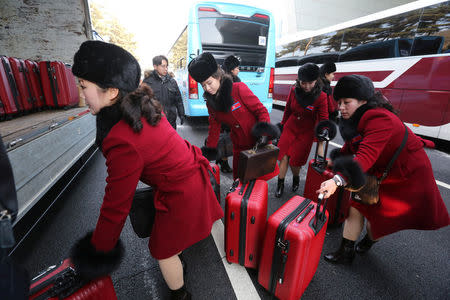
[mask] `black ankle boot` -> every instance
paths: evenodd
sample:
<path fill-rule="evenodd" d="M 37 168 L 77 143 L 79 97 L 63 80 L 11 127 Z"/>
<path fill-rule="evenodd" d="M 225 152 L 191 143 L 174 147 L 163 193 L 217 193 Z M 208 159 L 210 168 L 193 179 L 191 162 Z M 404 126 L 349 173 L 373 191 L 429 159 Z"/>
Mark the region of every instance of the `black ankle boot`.
<path fill-rule="evenodd" d="M 341 244 L 339 248 L 336 252 L 325 255 L 324 258 L 327 261 L 331 263 L 338 264 L 344 264 L 349 265 L 351 264 L 353 260 L 355 255 L 355 251 L 354 247 L 355 245 L 355 241 L 353 241 L 343 238 Z"/>
<path fill-rule="evenodd" d="M 299 185 L 299 176 L 293 176 L 293 178 L 292 191 L 294 192 L 298 189 Z"/>
<path fill-rule="evenodd" d="M 275 196 L 278 198 L 280 198 L 282 196 L 284 189 L 284 179 L 282 179 L 278 178 L 278 181 L 277 188 Z"/>
<path fill-rule="evenodd" d="M 185 285 L 183 285 L 180 289 L 174 290 L 170 290 L 170 300 L 191 300 L 191 295 L 186 289 Z"/>
<path fill-rule="evenodd" d="M 355 250 L 358 254 L 365 254 L 373 245 L 373 244 L 377 242 L 370 239 L 370 238 L 367 233 L 360 242 L 357 243 Z"/>
<path fill-rule="evenodd" d="M 230 173 L 232 172 L 232 168 L 230 167 L 228 163 L 228 159 L 226 160 L 222 160 L 221 165 L 221 171 L 225 173 Z"/>

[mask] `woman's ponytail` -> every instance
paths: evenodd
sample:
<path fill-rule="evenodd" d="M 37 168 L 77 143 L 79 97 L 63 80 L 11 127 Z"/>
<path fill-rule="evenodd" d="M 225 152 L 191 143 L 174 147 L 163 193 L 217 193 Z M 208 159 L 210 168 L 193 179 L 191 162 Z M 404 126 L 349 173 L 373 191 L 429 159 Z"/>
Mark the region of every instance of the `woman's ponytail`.
<path fill-rule="evenodd" d="M 154 126 L 158 124 L 161 119 L 162 106 L 154 97 L 153 91 L 149 86 L 145 84 L 141 84 L 136 90 L 128 94 L 122 99 L 121 104 L 121 109 L 123 114 L 123 118 L 128 125 L 132 128 L 134 132 L 139 132 L 143 129 L 143 125 L 140 117 L 144 117 L 150 125 Z"/>

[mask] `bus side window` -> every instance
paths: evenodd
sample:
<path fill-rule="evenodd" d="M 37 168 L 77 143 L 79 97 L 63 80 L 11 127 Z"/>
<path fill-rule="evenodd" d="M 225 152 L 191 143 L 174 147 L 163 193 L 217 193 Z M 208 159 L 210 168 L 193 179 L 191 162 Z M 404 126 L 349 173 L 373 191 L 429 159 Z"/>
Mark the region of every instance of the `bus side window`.
<path fill-rule="evenodd" d="M 450 6 L 449 1 L 431 6 L 423 9 L 412 46 L 411 55 L 426 55 L 443 53 L 449 50 L 450 42 L 448 39 L 450 30 L 449 24 L 450 20 L 448 13 Z"/>
<path fill-rule="evenodd" d="M 283 67 L 297 66 L 298 57 L 295 57 L 291 58 L 281 58 L 276 61 L 275 66 L 276 68 Z"/>
<path fill-rule="evenodd" d="M 442 48 L 444 43 L 444 38 L 440 36 L 425 36 L 421 37 L 416 37 L 413 42 L 413 45 L 411 51 L 411 56 L 437 54 L 441 53 Z"/>

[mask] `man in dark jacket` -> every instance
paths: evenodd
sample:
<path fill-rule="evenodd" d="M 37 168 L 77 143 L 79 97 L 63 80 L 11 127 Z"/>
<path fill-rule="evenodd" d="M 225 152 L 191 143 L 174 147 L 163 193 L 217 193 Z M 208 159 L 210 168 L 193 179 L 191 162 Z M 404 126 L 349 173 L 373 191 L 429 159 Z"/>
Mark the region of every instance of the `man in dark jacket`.
<path fill-rule="evenodd" d="M 177 110 L 180 118 L 180 123 L 183 124 L 185 120 L 185 115 L 184 108 L 180 92 L 177 83 L 168 73 L 168 60 L 164 55 L 160 55 L 153 58 L 153 63 L 154 71 L 150 73 L 150 75 L 144 79 L 144 83 L 148 84 L 152 89 L 156 99 L 160 101 L 163 107 L 164 112 L 170 124 L 176 129 Z"/>

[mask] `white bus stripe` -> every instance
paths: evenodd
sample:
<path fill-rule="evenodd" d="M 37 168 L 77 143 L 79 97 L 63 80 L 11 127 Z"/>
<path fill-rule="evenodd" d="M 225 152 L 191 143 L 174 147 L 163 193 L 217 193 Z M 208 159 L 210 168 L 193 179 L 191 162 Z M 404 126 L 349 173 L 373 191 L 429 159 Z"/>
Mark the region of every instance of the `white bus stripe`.
<path fill-rule="evenodd" d="M 435 180 L 437 185 L 441 186 L 445 188 L 450 189 L 450 185 L 446 183 L 436 180 Z M 333 142 L 329 142 L 329 144 L 334 146 L 340 148 L 343 146 L 341 145 Z"/>
<path fill-rule="evenodd" d="M 224 242 L 224 226 L 221 220 L 217 220 L 213 225 L 211 233 L 215 242 L 217 248 L 222 259 L 222 262 L 224 266 L 235 293 L 237 300 L 256 300 L 261 299 L 258 294 L 254 285 L 245 267 L 241 266 L 237 264 L 229 264 L 226 259 L 225 249 Z"/>

